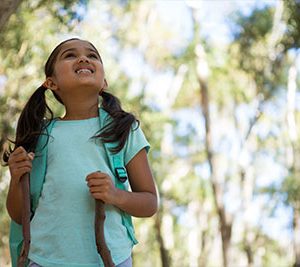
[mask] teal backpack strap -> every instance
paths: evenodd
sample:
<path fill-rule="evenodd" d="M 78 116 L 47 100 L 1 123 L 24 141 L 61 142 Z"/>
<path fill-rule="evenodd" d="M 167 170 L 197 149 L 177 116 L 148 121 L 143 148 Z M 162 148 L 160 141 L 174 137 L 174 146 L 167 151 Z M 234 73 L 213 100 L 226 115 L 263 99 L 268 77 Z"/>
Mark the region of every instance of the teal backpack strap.
<path fill-rule="evenodd" d="M 35 209 L 36 209 L 41 192 L 45 177 L 46 170 L 47 150 L 47 146 L 46 144 L 47 140 L 47 136 L 43 133 L 39 138 L 35 151 L 35 157 L 32 163 L 32 170 L 30 174 L 30 186 L 31 212 L 32 212 L 31 216 L 33 216 Z M 19 256 L 20 255 L 23 242 L 22 226 L 11 220 L 10 227 L 10 233 L 9 240 L 11 260 L 12 267 L 17 267 L 17 264 Z M 48 135 L 50 133 L 56 120 L 57 119 L 53 119 L 47 127 Z"/>
<path fill-rule="evenodd" d="M 11 261 L 11 266 L 13 267 L 17 267 L 18 259 L 21 252 L 23 242 L 23 238 L 22 225 L 18 224 L 12 220 L 11 219 L 10 228 L 9 242 Z"/>
<path fill-rule="evenodd" d="M 122 154 L 118 153 L 114 155 L 112 155 L 113 163 L 113 167 L 115 174 L 117 178 L 116 185 L 119 189 L 121 189 L 125 190 L 125 184 L 124 184 L 128 179 L 128 177 L 126 169 L 124 166 Z M 103 144 L 106 148 L 106 153 L 111 153 L 107 151 L 109 149 L 109 145 L 108 147 L 107 144 Z"/>
<path fill-rule="evenodd" d="M 123 155 L 121 151 L 119 153 L 112 155 L 111 154 L 109 150 L 107 145 L 104 145 L 108 158 L 112 158 L 113 168 L 115 172 L 115 174 L 117 178 L 116 183 L 116 187 L 122 190 L 128 190 L 128 176 L 126 170 L 124 166 L 124 160 Z M 123 224 L 126 228 L 131 239 L 134 244 L 137 244 L 138 242 L 135 237 L 134 230 L 134 229 L 131 216 L 127 213 L 121 210 L 122 214 L 122 222 Z"/>
<path fill-rule="evenodd" d="M 123 149 L 117 153 L 112 153 L 109 149 L 115 147 L 115 143 L 103 143 L 111 168 L 116 178 L 115 186 L 119 189 L 128 191 L 128 185 L 129 187 L 128 177 L 124 162 L 124 151 Z M 126 228 L 129 236 L 134 244 L 137 244 L 138 242 L 135 237 L 133 224 L 131 216 L 127 213 L 123 211 L 121 211 L 122 217 L 122 223 Z M 108 115 L 107 112 L 100 108 L 99 111 L 100 124 L 100 128 L 102 129 L 105 119 Z"/>
<path fill-rule="evenodd" d="M 32 170 L 30 174 L 30 187 L 31 201 L 31 205 L 32 217 L 38 204 L 45 178 L 47 165 L 47 157 L 48 147 L 47 142 L 49 137 L 45 134 L 51 135 L 50 134 L 54 125 L 57 120 L 58 119 L 53 119 L 49 124 L 45 132 L 46 133 L 41 135 L 38 142 L 35 150 L 36 152 L 35 158 L 32 164 Z"/>

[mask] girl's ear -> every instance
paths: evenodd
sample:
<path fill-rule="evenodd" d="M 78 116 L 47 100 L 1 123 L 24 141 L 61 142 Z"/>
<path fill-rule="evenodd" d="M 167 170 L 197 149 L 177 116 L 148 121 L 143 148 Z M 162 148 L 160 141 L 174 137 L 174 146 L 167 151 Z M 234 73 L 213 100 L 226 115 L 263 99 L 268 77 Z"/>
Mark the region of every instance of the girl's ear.
<path fill-rule="evenodd" d="M 108 83 L 106 79 L 104 77 L 104 85 L 102 89 L 102 90 L 106 90 L 108 87 Z"/>
<path fill-rule="evenodd" d="M 102 95 L 100 94 L 108 88 L 108 84 L 106 79 L 104 77 L 104 84 L 99 93 L 99 95 Z"/>
<path fill-rule="evenodd" d="M 47 77 L 45 82 L 43 83 L 43 87 L 44 86 L 49 89 L 55 91 L 58 89 L 58 88 L 54 80 L 52 79 L 54 78 L 48 77 Z"/>

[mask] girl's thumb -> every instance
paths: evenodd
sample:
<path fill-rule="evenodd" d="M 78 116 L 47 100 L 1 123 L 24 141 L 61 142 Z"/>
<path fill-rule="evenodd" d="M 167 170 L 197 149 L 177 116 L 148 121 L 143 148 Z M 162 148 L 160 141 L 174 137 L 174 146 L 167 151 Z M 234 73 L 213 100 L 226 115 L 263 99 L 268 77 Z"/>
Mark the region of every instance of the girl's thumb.
<path fill-rule="evenodd" d="M 29 152 L 31 153 L 28 153 L 28 158 L 29 156 L 30 160 L 33 160 L 35 155 L 33 152 Z"/>

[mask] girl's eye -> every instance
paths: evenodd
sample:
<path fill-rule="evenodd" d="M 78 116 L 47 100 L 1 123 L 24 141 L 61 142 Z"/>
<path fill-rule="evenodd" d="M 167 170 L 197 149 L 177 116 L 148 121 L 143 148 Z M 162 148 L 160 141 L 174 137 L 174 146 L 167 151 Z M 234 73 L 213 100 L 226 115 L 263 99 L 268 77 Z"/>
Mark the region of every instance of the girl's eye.
<path fill-rule="evenodd" d="M 97 55 L 92 53 L 93 54 L 89 54 L 89 56 L 87 56 L 93 58 L 98 59 L 98 56 Z"/>
<path fill-rule="evenodd" d="M 73 53 L 67 53 L 65 57 L 66 58 L 74 57 L 77 56 Z"/>

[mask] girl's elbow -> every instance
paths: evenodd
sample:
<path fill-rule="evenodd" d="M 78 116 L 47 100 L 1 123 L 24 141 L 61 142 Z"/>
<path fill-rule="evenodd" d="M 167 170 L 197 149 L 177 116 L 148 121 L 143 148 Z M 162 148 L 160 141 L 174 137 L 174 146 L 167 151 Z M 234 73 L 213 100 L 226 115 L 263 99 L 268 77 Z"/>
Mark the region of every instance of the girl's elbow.
<path fill-rule="evenodd" d="M 158 209 L 158 200 L 156 195 L 154 195 L 153 198 L 150 209 L 149 210 L 148 216 L 146 217 L 151 217 L 157 213 Z"/>
<path fill-rule="evenodd" d="M 8 214 L 11 219 L 12 220 L 18 224 L 20 224 L 21 226 L 22 222 L 22 215 L 17 212 L 13 209 L 8 202 L 7 200 L 6 205 L 7 212 Z"/>
<path fill-rule="evenodd" d="M 20 225 L 22 225 L 22 216 L 19 215 L 12 212 L 8 209 L 7 210 L 8 214 L 11 219 L 11 220 Z"/>
<path fill-rule="evenodd" d="M 158 209 L 157 205 L 150 211 L 152 212 L 150 212 L 148 217 L 152 217 L 153 216 L 157 213 Z"/>

